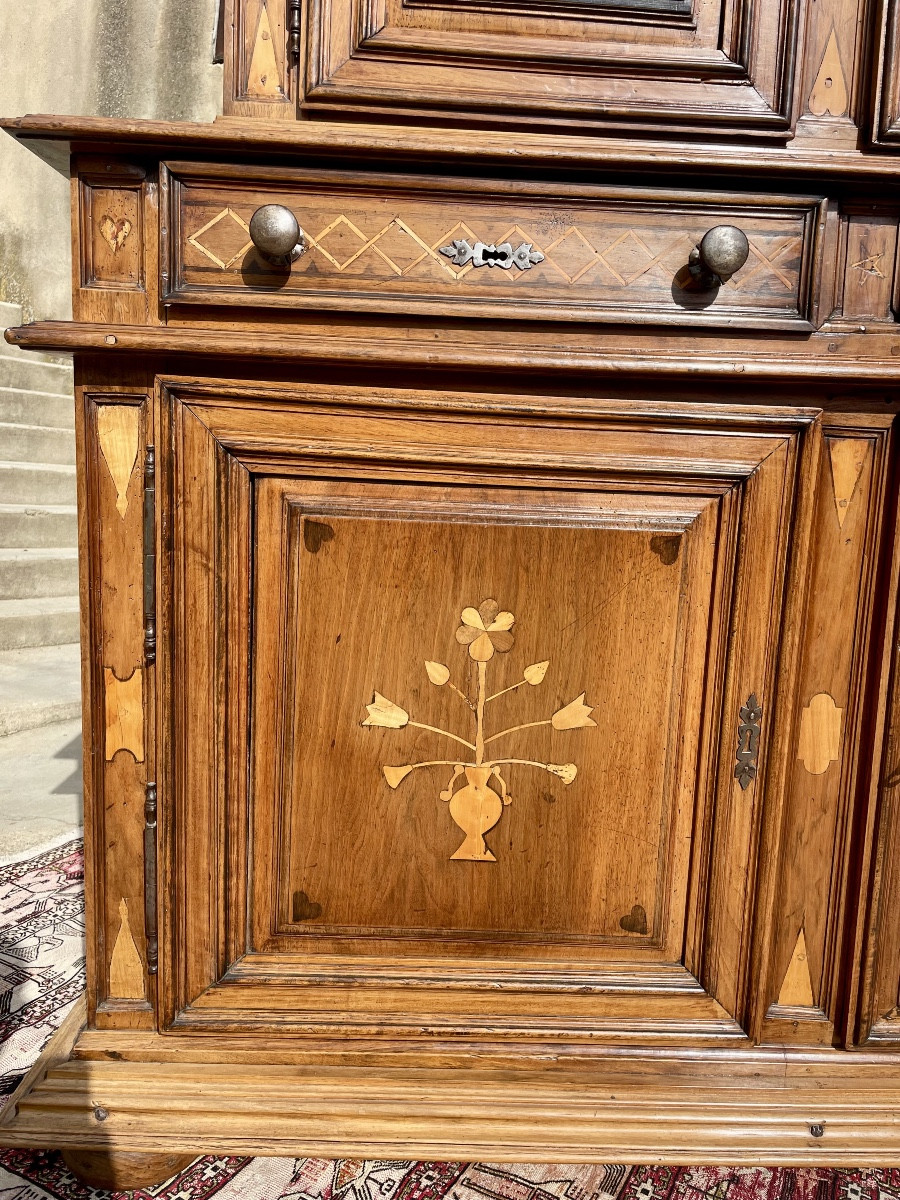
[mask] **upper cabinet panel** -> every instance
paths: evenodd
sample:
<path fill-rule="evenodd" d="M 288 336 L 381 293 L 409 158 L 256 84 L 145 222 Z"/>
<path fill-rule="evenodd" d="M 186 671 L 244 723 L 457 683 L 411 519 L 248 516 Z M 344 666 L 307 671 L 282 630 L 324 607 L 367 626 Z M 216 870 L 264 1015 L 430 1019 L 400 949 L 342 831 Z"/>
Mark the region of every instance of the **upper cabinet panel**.
<path fill-rule="evenodd" d="M 295 0 L 231 0 L 231 49 L 226 92 L 230 114 L 261 117 L 332 116 L 340 112 L 386 118 L 459 119 L 533 129 L 537 121 L 568 129 L 706 133 L 715 136 L 790 137 L 796 117 L 795 71 L 806 0 L 500 0 L 310 0 L 302 33 Z"/>
<path fill-rule="evenodd" d="M 794 60 L 802 0 L 645 0 L 381 0 L 361 5 L 350 0 L 311 0 L 301 109 L 310 112 L 332 112 L 337 108 L 404 114 L 477 117 L 485 113 L 495 122 L 533 127 L 535 121 L 548 120 L 576 128 L 701 131 L 780 138 L 787 136 L 793 124 Z"/>
<path fill-rule="evenodd" d="M 877 57 L 875 68 L 874 142 L 883 147 L 900 148 L 900 50 L 897 43 L 900 14 L 897 0 L 884 0 L 879 9 L 876 48 Z"/>

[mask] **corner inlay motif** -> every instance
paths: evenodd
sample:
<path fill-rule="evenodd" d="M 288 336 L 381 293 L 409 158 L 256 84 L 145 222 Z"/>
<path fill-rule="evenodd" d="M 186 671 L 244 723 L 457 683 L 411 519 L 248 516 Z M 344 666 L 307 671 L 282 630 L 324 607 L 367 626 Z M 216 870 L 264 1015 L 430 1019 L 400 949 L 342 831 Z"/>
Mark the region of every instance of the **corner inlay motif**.
<path fill-rule="evenodd" d="M 484 834 L 495 826 L 512 798 L 500 768 L 513 765 L 536 767 L 559 777 L 566 786 L 574 781 L 578 767 L 573 763 L 558 764 L 521 758 L 487 758 L 486 746 L 503 738 L 537 726 L 549 726 L 560 731 L 597 726 L 591 715 L 593 708 L 584 702 L 584 692 L 545 719 L 513 726 L 486 737 L 485 710 L 490 702 L 527 684 L 533 687 L 541 684 L 549 666 L 549 660 L 527 665 L 519 682 L 487 695 L 487 665 L 496 653 L 507 653 L 514 645 L 514 613 L 501 611 L 496 601 L 488 598 L 477 607 L 464 608 L 455 636 L 477 666 L 477 697 L 475 703 L 452 681 L 448 665 L 426 660 L 425 671 L 432 684 L 453 690 L 470 711 L 475 727 L 473 743 L 455 733 L 413 720 L 405 709 L 376 691 L 367 708 L 368 715 L 362 725 L 396 729 L 408 726 L 430 731 L 457 742 L 472 752 L 472 757 L 383 766 L 384 777 L 391 788 L 396 788 L 413 770 L 429 767 L 452 767 L 452 773 L 446 788 L 439 793 L 440 799 L 448 803 L 451 817 L 467 836 L 451 859 L 493 863 L 496 859 L 484 842 Z M 465 785 L 455 791 L 460 776 L 465 777 Z"/>

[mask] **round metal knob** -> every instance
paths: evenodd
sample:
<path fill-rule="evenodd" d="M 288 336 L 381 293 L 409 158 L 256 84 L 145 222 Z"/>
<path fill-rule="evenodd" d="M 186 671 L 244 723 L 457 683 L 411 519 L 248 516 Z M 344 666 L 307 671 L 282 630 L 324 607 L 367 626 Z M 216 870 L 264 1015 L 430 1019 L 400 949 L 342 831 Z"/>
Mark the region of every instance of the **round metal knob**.
<path fill-rule="evenodd" d="M 732 225 L 720 225 L 709 230 L 691 253 L 689 262 L 690 270 L 698 282 L 709 287 L 716 287 L 727 280 L 745 264 L 749 254 L 749 242 L 742 230 Z"/>
<path fill-rule="evenodd" d="M 256 210 L 251 218 L 249 228 L 251 240 L 258 251 L 265 259 L 274 264 L 287 266 L 305 252 L 306 247 L 301 229 L 297 220 L 293 213 L 283 205 L 270 204 L 263 206 Z"/>

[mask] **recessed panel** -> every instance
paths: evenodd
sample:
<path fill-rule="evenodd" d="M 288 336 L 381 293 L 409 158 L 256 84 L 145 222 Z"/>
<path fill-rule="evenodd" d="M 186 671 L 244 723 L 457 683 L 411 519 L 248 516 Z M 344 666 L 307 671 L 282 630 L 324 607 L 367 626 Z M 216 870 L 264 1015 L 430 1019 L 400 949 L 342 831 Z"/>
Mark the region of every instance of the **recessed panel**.
<path fill-rule="evenodd" d="M 288 494 L 276 529 L 267 528 L 264 504 L 256 542 L 269 554 L 272 535 L 284 537 L 282 730 L 283 769 L 277 796 L 256 798 L 257 806 L 272 806 L 279 860 L 277 916 L 282 932 L 494 941 L 566 940 L 659 945 L 667 920 L 682 922 L 692 813 L 684 795 L 679 745 L 694 743 L 701 712 L 681 706 L 685 645 L 708 618 L 711 585 L 708 557 L 683 513 L 666 527 L 637 528 L 589 497 L 562 519 L 520 497 L 513 513 L 496 501 L 474 522 L 462 506 L 386 505 L 374 491 L 369 506 L 325 507 Z M 266 678 L 271 664 L 257 660 L 255 670 Z M 713 502 L 694 500 L 695 513 Z"/>

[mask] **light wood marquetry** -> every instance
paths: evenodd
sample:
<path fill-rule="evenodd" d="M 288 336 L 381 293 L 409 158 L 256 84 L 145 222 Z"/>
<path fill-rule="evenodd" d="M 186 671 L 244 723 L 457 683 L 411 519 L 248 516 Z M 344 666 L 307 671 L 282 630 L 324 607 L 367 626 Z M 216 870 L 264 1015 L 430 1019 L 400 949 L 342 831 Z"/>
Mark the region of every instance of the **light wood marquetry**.
<path fill-rule="evenodd" d="M 281 82 L 279 69 L 273 42 L 272 31 L 267 4 L 263 0 L 255 36 L 249 70 L 247 89 L 247 95 L 252 98 L 281 98 L 284 94 Z"/>
<path fill-rule="evenodd" d="M 139 447 L 140 410 L 133 406 L 108 404 L 99 408 L 97 414 L 97 429 L 100 449 L 116 488 L 116 507 L 121 517 L 125 518 L 129 503 L 129 485 L 133 475 Z"/>
<path fill-rule="evenodd" d="M 107 213 L 100 221 L 99 230 L 101 235 L 114 254 L 121 250 L 132 230 L 132 222 L 127 218 L 116 218 Z"/>
<path fill-rule="evenodd" d="M 137 668 L 127 680 L 120 680 L 110 668 L 104 668 L 104 675 L 106 725 L 105 736 L 105 759 L 110 762 L 119 750 L 125 750 L 132 754 L 136 762 L 144 762 L 143 669 Z"/>
<path fill-rule="evenodd" d="M 817 116 L 830 115 L 836 117 L 842 116 L 847 112 L 849 104 L 848 90 L 835 31 L 833 26 L 826 45 L 825 51 L 810 94 L 808 104 L 810 112 Z"/>
<path fill-rule="evenodd" d="M 863 439 L 856 438 L 830 439 L 829 450 L 834 500 L 839 527 L 843 528 L 856 488 L 865 466 L 870 450 L 869 443 Z"/>
<path fill-rule="evenodd" d="M 798 756 L 809 773 L 817 775 L 823 774 L 840 756 L 842 722 L 843 710 L 836 706 L 833 698 L 827 693 L 820 693 L 812 698 L 801 714 L 798 747 Z"/>
<path fill-rule="evenodd" d="M 450 857 L 455 860 L 496 862 L 496 858 L 485 844 L 483 835 L 498 824 L 504 808 L 513 801 L 504 776 L 511 765 L 537 767 L 571 785 L 578 771 L 574 763 L 539 762 L 529 759 L 484 757 L 490 743 L 531 728 L 549 725 L 560 731 L 597 726 L 591 715 L 593 708 L 584 703 L 584 693 L 545 719 L 527 722 L 488 735 L 486 728 L 486 704 L 526 684 L 534 687 L 543 682 L 550 660 L 526 666 L 521 680 L 488 697 L 487 693 L 487 665 L 496 653 L 506 654 L 514 647 L 514 613 L 501 610 L 496 601 L 487 598 L 477 607 L 464 607 L 455 640 L 467 649 L 468 657 L 477 664 L 477 692 L 472 702 L 452 679 L 450 669 L 444 664 L 426 660 L 425 669 L 430 681 L 437 686 L 447 686 L 459 695 L 471 712 L 474 726 L 472 743 L 451 732 L 413 720 L 405 710 L 376 691 L 363 725 L 397 729 L 407 726 L 427 730 L 462 744 L 473 752 L 474 760 L 452 759 L 383 766 L 384 778 L 393 790 L 416 768 L 453 767 L 449 783 L 440 793 L 440 799 L 448 803 L 451 817 L 467 836 Z M 455 791 L 456 782 L 464 774 L 465 786 Z"/>
<path fill-rule="evenodd" d="M 127 900 L 123 897 L 118 906 L 119 924 L 109 966 L 109 997 L 120 999 L 144 999 L 146 995 L 144 967 L 142 958 L 137 948 L 130 924 Z"/>
<path fill-rule="evenodd" d="M 815 1003 L 810 972 L 804 930 L 801 926 L 789 964 L 778 995 L 777 1005 L 784 1007 L 813 1007 Z"/>

